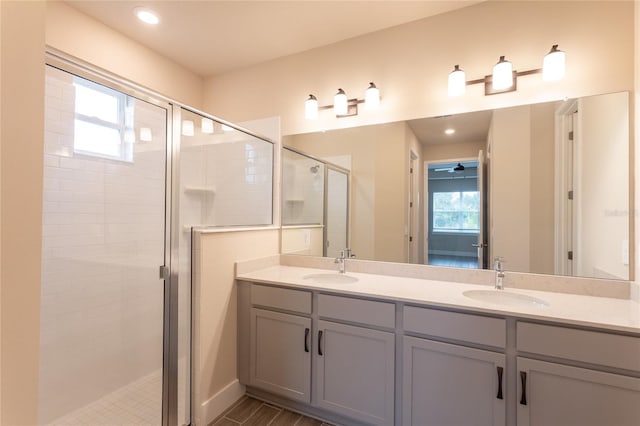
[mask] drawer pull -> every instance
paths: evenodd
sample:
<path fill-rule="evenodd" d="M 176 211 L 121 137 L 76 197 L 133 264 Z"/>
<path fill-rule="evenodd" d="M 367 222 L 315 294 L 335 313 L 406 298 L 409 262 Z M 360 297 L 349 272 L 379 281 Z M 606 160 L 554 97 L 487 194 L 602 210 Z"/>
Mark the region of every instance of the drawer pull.
<path fill-rule="evenodd" d="M 520 402 L 521 405 L 527 405 L 526 391 L 526 387 L 527 373 L 521 370 L 520 375 L 522 388 L 522 392 Z"/>
<path fill-rule="evenodd" d="M 503 399 L 503 384 L 502 386 L 503 378 L 503 367 L 499 366 L 497 366 L 498 384 L 498 388 L 497 399 Z"/>
<path fill-rule="evenodd" d="M 323 356 L 322 345 L 322 340 L 323 332 L 324 331 L 320 330 L 318 336 L 318 355 Z"/>
<path fill-rule="evenodd" d="M 309 338 L 310 330 L 309 328 L 305 328 L 304 347 L 304 351 L 308 353 L 309 351 Z"/>

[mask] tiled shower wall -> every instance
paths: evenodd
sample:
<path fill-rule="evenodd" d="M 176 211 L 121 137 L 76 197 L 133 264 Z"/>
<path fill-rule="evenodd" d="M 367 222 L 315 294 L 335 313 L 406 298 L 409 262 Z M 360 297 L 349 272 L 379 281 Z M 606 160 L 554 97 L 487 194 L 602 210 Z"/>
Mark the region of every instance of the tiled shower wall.
<path fill-rule="evenodd" d="M 152 127 L 153 142 L 135 143 L 133 162 L 110 160 L 73 153 L 74 89 L 71 75 L 47 66 L 46 89 L 46 117 L 43 228 L 41 338 L 39 407 L 40 423 L 47 423 L 64 414 L 91 402 L 160 368 L 162 364 L 162 321 L 163 287 L 158 277 L 158 266 L 164 263 L 165 161 L 165 110 L 136 100 L 134 109 L 135 127 Z"/>

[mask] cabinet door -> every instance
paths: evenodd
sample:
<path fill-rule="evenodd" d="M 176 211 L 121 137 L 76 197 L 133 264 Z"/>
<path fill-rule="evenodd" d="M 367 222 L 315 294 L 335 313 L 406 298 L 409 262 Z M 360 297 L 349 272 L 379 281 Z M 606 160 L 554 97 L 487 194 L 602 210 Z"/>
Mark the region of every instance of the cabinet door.
<path fill-rule="evenodd" d="M 505 356 L 502 354 L 411 337 L 404 337 L 403 348 L 403 425 L 472 426 L 505 426 Z"/>
<path fill-rule="evenodd" d="M 311 355 L 311 338 L 310 333 L 311 319 L 303 317 L 252 308 L 251 313 L 250 374 L 249 381 L 250 385 L 302 402 L 310 403 Z"/>
<path fill-rule="evenodd" d="M 319 321 L 318 344 L 316 349 L 317 361 L 317 404 L 321 407 L 366 423 L 376 425 L 392 425 L 394 421 L 394 380 L 395 336 L 391 333 L 339 324 L 326 321 Z"/>
<path fill-rule="evenodd" d="M 640 379 L 631 377 L 517 357 L 518 375 L 518 408 L 517 412 L 518 426 L 638 426 L 640 422 Z"/>

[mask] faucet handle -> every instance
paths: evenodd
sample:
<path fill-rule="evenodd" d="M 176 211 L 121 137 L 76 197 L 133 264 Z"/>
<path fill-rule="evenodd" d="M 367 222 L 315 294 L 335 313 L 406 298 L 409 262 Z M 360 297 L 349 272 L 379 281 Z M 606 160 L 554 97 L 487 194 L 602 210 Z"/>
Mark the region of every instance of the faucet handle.
<path fill-rule="evenodd" d="M 502 256 L 496 256 L 494 259 L 494 264 L 493 262 L 494 268 L 494 270 L 501 272 L 503 271 L 503 267 L 504 259 Z"/>

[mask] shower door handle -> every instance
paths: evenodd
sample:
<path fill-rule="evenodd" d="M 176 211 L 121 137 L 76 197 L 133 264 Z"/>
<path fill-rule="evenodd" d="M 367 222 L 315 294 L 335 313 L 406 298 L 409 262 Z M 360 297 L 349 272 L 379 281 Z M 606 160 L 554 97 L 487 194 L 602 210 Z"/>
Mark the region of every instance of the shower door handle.
<path fill-rule="evenodd" d="M 159 279 L 164 280 L 169 279 L 169 269 L 168 267 L 164 265 L 160 265 L 159 268 Z"/>

